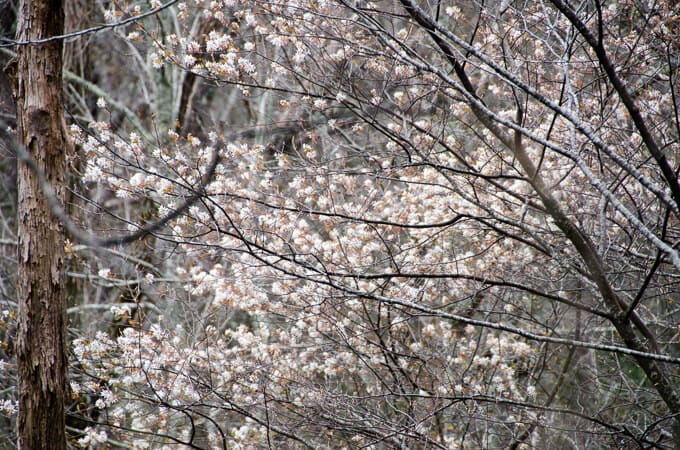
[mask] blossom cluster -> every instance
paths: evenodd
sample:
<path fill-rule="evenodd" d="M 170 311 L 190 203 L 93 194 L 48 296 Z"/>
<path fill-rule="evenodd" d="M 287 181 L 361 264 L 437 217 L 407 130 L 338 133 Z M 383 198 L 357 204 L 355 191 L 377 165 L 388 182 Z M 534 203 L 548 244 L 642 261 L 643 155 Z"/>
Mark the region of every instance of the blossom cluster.
<path fill-rule="evenodd" d="M 613 290 L 631 302 L 656 254 L 669 253 L 656 242 L 678 234 L 658 219 L 671 209 L 662 175 L 644 149 L 643 139 L 618 97 L 603 95 L 601 68 L 586 47 L 573 48 L 569 22 L 559 11 L 542 5 L 483 7 L 447 6 L 437 24 L 456 55 L 430 45 L 431 30 L 416 26 L 397 5 L 338 6 L 325 1 L 196 1 L 177 4 L 173 31 L 162 33 L 147 24 L 149 61 L 160 72 L 176 68 L 220 86 L 211 93 L 232 106 L 241 101 L 244 109 L 219 112 L 236 124 L 197 131 L 171 120 L 151 138 L 136 132 L 114 132 L 111 121 L 101 120 L 71 130 L 86 160 L 82 179 L 128 202 L 151 200 L 154 218 L 165 217 L 194 192 L 203 195 L 157 234 L 172 247 L 164 267 L 181 279 L 181 289 L 158 301 L 166 314 L 131 323 L 115 336 L 102 333 L 75 342 L 74 352 L 86 376 L 74 383 L 73 392 L 92 394 L 114 429 L 128 429 L 153 438 L 152 447 L 178 443 L 239 448 L 282 442 L 313 446 L 370 446 L 378 439 L 393 447 L 432 444 L 457 448 L 512 445 L 523 435 L 523 445 L 541 446 L 535 401 L 556 401 L 564 373 L 581 367 L 561 369 L 563 351 L 518 336 L 601 338 L 608 307 L 588 271 L 597 261 L 582 261 L 583 246 L 598 254 Z M 674 95 L 653 76 L 626 74 L 670 148 L 678 147 L 672 124 L 662 120 Z M 661 275 L 641 313 L 656 323 L 663 321 L 670 281 Z M 596 359 L 585 373 L 601 384 L 640 393 L 624 374 L 614 383 Z M 620 3 L 601 13 L 621 42 L 638 45 L 635 31 L 615 22 Z M 460 17 L 479 15 L 473 43 L 446 33 L 465 33 Z M 463 54 L 467 78 L 453 79 L 448 65 Z M 207 185 L 199 186 L 215 151 L 222 157 Z M 589 240 L 579 248 L 569 240 L 566 222 Z M 83 437 L 83 446 L 106 437 L 94 428 Z M 643 57 L 634 52 L 630 58 L 643 67 Z M 130 230 L 143 223 L 128 216 Z M 116 316 L 130 317 L 130 311 L 114 310 Z M 639 43 L 653 54 L 653 42 Z M 617 420 L 628 420 L 610 406 Z M 233 130 L 242 123 L 253 129 Z"/>

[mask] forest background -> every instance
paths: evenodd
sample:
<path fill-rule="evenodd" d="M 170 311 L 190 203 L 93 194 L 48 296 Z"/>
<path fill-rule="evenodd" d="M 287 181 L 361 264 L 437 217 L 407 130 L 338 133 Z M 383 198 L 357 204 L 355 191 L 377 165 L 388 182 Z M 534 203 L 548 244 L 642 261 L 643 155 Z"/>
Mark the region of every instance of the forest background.
<path fill-rule="evenodd" d="M 437 1 L 223 0 L 96 2 L 11 2 L 0 2 L 0 112 L 3 123 L 0 166 L 0 447 L 28 447 L 33 410 L 64 424 L 56 429 L 62 448 L 661 448 L 680 448 L 680 119 L 680 9 L 675 1 Z M 58 262 L 47 266 L 56 300 L 30 296 L 36 259 L 27 241 L 35 242 Z M 33 116 L 25 87 L 39 84 L 42 73 L 55 101 Z M 31 5 L 42 7 L 48 34 L 31 36 L 38 24 L 27 19 Z M 42 388 L 44 399 L 62 402 L 64 408 L 30 408 L 30 393 Z M 33 220 L 53 220 L 49 233 L 27 236 Z M 25 133 L 63 138 L 60 144 L 34 145 Z M 42 304 L 57 319 L 49 330 L 34 314 Z M 56 58 L 49 71 L 35 69 L 41 50 Z M 35 353 L 49 354 L 50 370 L 32 360 Z M 35 155 L 52 149 L 56 152 L 44 161 Z M 23 195 L 29 178 L 37 193 Z M 24 210 L 28 198 L 44 203 Z"/>

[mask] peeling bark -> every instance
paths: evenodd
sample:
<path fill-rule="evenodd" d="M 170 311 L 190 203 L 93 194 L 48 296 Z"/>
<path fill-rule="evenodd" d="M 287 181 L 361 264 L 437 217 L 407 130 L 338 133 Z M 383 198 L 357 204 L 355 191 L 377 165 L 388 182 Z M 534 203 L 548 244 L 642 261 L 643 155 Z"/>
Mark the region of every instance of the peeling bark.
<path fill-rule="evenodd" d="M 67 361 L 65 347 L 65 322 L 64 231 L 60 222 L 53 216 L 36 175 L 23 163 L 18 168 L 18 291 L 19 309 L 16 348 L 19 372 L 19 392 L 18 449 L 66 449 L 64 406 L 67 381 Z M 58 40 L 38 45 L 25 45 L 17 48 L 15 94 L 17 109 L 18 139 L 51 185 L 60 201 L 64 201 L 66 189 L 66 157 L 69 145 L 63 114 L 62 71 L 62 41 Z M 64 24 L 63 6 L 60 0 L 24 0 L 21 4 L 17 37 L 18 41 L 30 41 L 63 34 Z"/>

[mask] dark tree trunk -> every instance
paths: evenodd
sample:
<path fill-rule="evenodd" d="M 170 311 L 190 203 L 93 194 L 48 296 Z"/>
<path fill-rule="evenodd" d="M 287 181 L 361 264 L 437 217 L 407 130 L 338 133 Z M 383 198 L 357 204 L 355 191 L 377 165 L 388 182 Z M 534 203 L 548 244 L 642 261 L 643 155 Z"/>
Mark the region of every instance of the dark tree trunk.
<path fill-rule="evenodd" d="M 67 381 L 67 363 L 64 331 L 65 297 L 64 258 L 64 231 L 59 221 L 52 216 L 46 199 L 43 195 L 37 178 L 26 165 L 20 164 L 18 171 L 18 287 L 19 312 L 16 346 L 19 372 L 19 400 L 18 439 L 19 449 L 34 450 L 57 450 L 66 448 L 64 406 Z M 18 133 L 20 142 L 45 175 L 60 200 L 64 201 L 66 181 L 66 157 L 70 143 L 66 132 L 63 111 L 62 76 L 62 40 L 18 47 L 15 71 L 16 80 L 15 91 Z M 23 0 L 20 7 L 17 37 L 18 41 L 32 41 L 62 34 L 64 30 L 64 16 L 62 0 Z"/>

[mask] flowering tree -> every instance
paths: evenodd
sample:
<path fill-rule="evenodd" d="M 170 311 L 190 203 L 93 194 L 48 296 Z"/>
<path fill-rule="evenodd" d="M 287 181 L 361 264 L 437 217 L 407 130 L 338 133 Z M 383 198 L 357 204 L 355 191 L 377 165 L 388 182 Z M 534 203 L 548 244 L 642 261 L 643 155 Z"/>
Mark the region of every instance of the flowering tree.
<path fill-rule="evenodd" d="M 77 189 L 90 224 L 107 230 L 125 220 L 130 231 L 148 235 L 124 264 L 97 263 L 91 280 L 130 292 L 111 310 L 121 329 L 94 331 L 74 341 L 73 412 L 85 421 L 76 437 L 82 446 L 124 442 L 139 448 L 179 444 L 195 448 L 305 447 L 316 448 L 497 448 L 677 447 L 680 443 L 680 420 L 677 287 L 680 190 L 678 183 L 678 15 L 666 2 L 513 2 L 460 4 L 395 2 L 251 1 L 150 4 L 159 14 L 141 19 L 147 5 L 111 5 L 104 15 L 112 23 L 128 21 L 114 31 L 131 56 L 129 80 L 139 74 L 136 98 L 116 99 L 130 83 L 98 87 L 77 76 L 70 79 L 99 102 L 82 108 L 93 121 L 73 124 L 72 135 L 88 163 L 73 167 L 84 183 Z M 79 256 L 84 247 L 69 244 L 67 253 Z"/>

